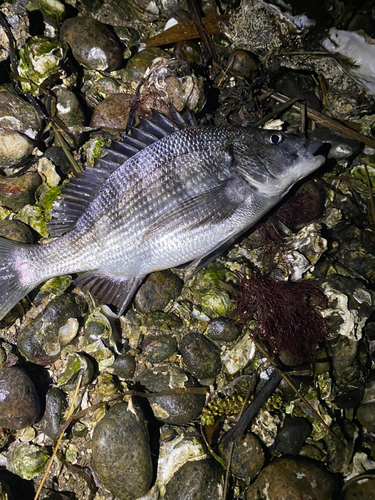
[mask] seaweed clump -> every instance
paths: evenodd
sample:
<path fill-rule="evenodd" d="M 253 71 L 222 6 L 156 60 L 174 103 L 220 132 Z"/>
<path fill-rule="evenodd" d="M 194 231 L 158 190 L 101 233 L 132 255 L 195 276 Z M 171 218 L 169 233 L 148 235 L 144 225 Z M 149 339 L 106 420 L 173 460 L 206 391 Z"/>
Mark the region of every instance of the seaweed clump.
<path fill-rule="evenodd" d="M 234 314 L 236 319 L 244 324 L 255 318 L 258 326 L 253 330 L 254 340 L 265 343 L 271 352 L 277 354 L 285 351 L 292 355 L 298 362 L 308 359 L 316 348 L 317 344 L 325 340 L 329 332 L 325 319 L 320 315 L 320 310 L 327 306 L 327 299 L 322 289 L 312 280 L 305 280 L 297 282 L 279 281 L 272 278 L 268 274 L 254 273 L 247 275 L 238 272 L 239 296 Z"/>

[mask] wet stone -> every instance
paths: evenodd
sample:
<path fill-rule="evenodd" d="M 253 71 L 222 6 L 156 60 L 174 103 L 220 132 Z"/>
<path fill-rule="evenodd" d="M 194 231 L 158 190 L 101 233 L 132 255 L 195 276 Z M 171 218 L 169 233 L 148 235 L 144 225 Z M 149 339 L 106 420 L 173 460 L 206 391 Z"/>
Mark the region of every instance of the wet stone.
<path fill-rule="evenodd" d="M 265 456 L 261 442 L 257 436 L 249 432 L 243 437 L 235 441 L 231 458 L 231 472 L 234 476 L 248 484 L 256 477 L 263 467 L 265 460 Z M 219 447 L 220 453 L 225 462 L 228 463 L 230 444 L 230 442 L 225 450 L 222 445 Z"/>
<path fill-rule="evenodd" d="M 164 423 L 182 425 L 194 419 L 200 414 L 204 404 L 205 398 L 204 394 L 197 394 L 186 392 L 177 393 L 172 393 L 165 395 L 156 395 L 148 399 L 150 404 L 156 418 Z M 177 366 L 173 364 L 165 364 L 144 371 L 139 374 L 138 380 L 148 391 L 153 392 L 169 391 L 172 389 L 191 388 L 195 386 L 193 379 L 185 372 Z"/>
<path fill-rule="evenodd" d="M 17 165 L 20 161 L 28 156 L 32 151 L 34 147 L 34 143 L 27 137 L 15 131 L 0 129 L 0 168 L 11 167 Z"/>
<path fill-rule="evenodd" d="M 0 223 L 0 236 L 9 239 L 17 241 L 24 243 L 33 244 L 34 240 L 32 233 L 28 226 L 22 222 L 17 220 L 2 220 Z"/>
<path fill-rule="evenodd" d="M 81 312 L 79 307 L 74 300 L 74 296 L 70 294 L 66 294 L 55 298 L 45 308 L 19 335 L 17 341 L 17 345 L 19 350 L 28 360 L 36 364 L 43 365 L 47 365 L 52 363 L 60 356 L 61 348 L 59 333 L 60 329 L 65 326 L 70 318 L 76 318 L 80 316 Z"/>
<path fill-rule="evenodd" d="M 40 176 L 34 172 L 30 172 L 15 178 L 0 178 L 0 200 L 3 204 L 5 206 L 15 211 L 19 211 L 26 205 L 31 204 L 35 204 L 35 191 L 42 182 Z"/>
<path fill-rule="evenodd" d="M 52 90 L 57 99 L 56 108 L 56 116 L 63 121 L 66 127 L 76 127 L 78 128 L 84 126 L 85 122 L 85 115 L 78 99 L 74 92 L 68 89 L 60 87 L 54 87 Z M 83 136 L 82 132 L 69 130 L 79 144 Z M 62 133 L 67 142 L 73 146 L 74 144 L 71 137 L 69 137 L 63 130 Z"/>
<path fill-rule="evenodd" d="M 140 497 L 146 493 L 150 487 L 153 473 L 147 428 L 144 418 L 139 406 L 130 402 L 129 405 L 125 403 L 117 404 L 111 408 L 95 427 L 92 440 L 92 457 L 93 467 L 103 485 L 120 500 L 132 500 Z"/>
<path fill-rule="evenodd" d="M 23 134 L 32 140 L 36 139 L 41 129 L 41 119 L 32 105 L 20 97 L 16 94 L 7 91 L 0 87 L 0 128 L 5 129 L 12 130 Z"/>
<path fill-rule="evenodd" d="M 246 51 L 241 49 L 237 49 L 230 54 L 228 61 L 228 65 L 230 73 L 236 76 L 247 78 L 249 78 L 252 72 L 259 65 L 255 58 L 252 54 Z"/>
<path fill-rule="evenodd" d="M 295 455 L 300 451 L 306 439 L 310 435 L 312 428 L 310 423 L 307 419 L 298 417 L 294 418 L 287 416 L 283 426 L 277 436 L 275 449 L 281 453 Z"/>
<path fill-rule="evenodd" d="M 67 43 L 71 47 L 74 58 L 81 64 L 89 69 L 105 71 L 112 71 L 118 68 L 122 62 L 122 50 L 115 36 L 109 28 L 102 23 L 92 18 L 78 17 L 66 19 L 60 28 L 60 38 Z"/>
<path fill-rule="evenodd" d="M 217 500 L 220 496 L 220 486 L 215 461 L 210 459 L 205 460 L 191 461 L 186 462 L 173 476 L 167 484 L 163 500 Z"/>
<path fill-rule="evenodd" d="M 51 146 L 45 151 L 44 156 L 48 159 L 53 162 L 54 165 L 60 169 L 63 174 L 67 174 L 72 168 L 72 166 L 70 162 L 67 158 L 62 148 L 58 146 Z"/>
<path fill-rule="evenodd" d="M 142 351 L 146 354 L 146 359 L 152 363 L 159 363 L 167 359 L 174 354 L 177 350 L 177 344 L 176 339 L 169 334 L 156 334 L 147 334 L 142 342 L 141 347 Z"/>
<path fill-rule="evenodd" d="M 341 500 L 375 500 L 375 477 L 367 477 L 361 478 L 361 475 L 356 482 L 354 477 L 349 485 L 345 485 L 341 496 L 340 497 Z"/>
<path fill-rule="evenodd" d="M 126 129 L 127 122 L 132 100 L 132 96 L 130 95 L 120 93 L 116 93 L 109 96 L 98 104 L 98 105 L 94 110 L 90 123 L 91 127 L 103 127 L 122 130 Z"/>
<path fill-rule="evenodd" d="M 179 349 L 182 355 L 185 364 L 189 372 L 199 380 L 211 379 L 217 376 L 221 369 L 221 361 L 219 351 L 213 342 L 212 342 L 202 334 L 194 333 L 189 333 L 183 337 L 179 345 Z"/>
<path fill-rule="evenodd" d="M 39 417 L 40 409 L 40 404 L 38 395 L 30 378 L 23 370 L 14 366 L 0 369 L 0 426 L 14 430 L 22 429 L 35 423 Z"/>
<path fill-rule="evenodd" d="M 375 402 L 370 402 L 359 406 L 359 407 L 356 413 L 356 418 L 364 429 L 369 433 L 375 433 Z"/>
<path fill-rule="evenodd" d="M 247 490 L 247 500 L 256 500 L 270 498 L 280 500 L 299 500 L 302 498 L 309 498 L 309 500 L 335 500 L 337 498 L 337 491 L 334 476 L 326 470 L 321 463 L 312 461 L 302 457 L 294 458 L 286 458 L 284 457 L 276 460 L 266 467 L 259 475 L 255 481 Z"/>
<path fill-rule="evenodd" d="M 126 353 L 128 354 L 121 355 L 116 358 L 114 362 L 111 366 L 115 375 L 121 378 L 128 380 L 133 378 L 135 370 L 136 365 L 136 361 L 134 355 L 133 357 L 130 353 Z"/>
<path fill-rule="evenodd" d="M 45 470 L 46 464 L 50 457 L 50 453 L 47 447 L 34 445 L 27 442 L 15 442 L 10 445 L 7 456 L 7 469 L 24 479 L 31 479 Z"/>
<path fill-rule="evenodd" d="M 142 324 L 149 328 L 160 328 L 161 330 L 165 330 L 169 331 L 175 329 L 179 329 L 183 326 L 183 322 L 179 317 L 172 313 L 165 313 L 161 311 L 153 311 L 148 313 L 144 316 Z"/>
<path fill-rule="evenodd" d="M 182 289 L 183 283 L 180 278 L 169 270 L 168 270 L 151 273 L 144 283 L 142 284 L 135 297 L 135 304 L 138 310 L 145 312 L 163 310 L 171 300 L 175 300 L 180 294 Z"/>
<path fill-rule="evenodd" d="M 240 328 L 234 325 L 232 321 L 225 318 L 219 317 L 211 320 L 205 333 L 208 338 L 214 341 L 223 342 L 234 342 L 239 336 L 241 332 Z"/>
<path fill-rule="evenodd" d="M 44 415 L 39 423 L 39 426 L 42 432 L 52 439 L 54 439 L 58 436 L 60 427 L 64 421 L 64 413 L 67 406 L 66 400 L 64 394 L 60 389 L 53 387 L 48 389 L 46 396 L 45 409 Z"/>

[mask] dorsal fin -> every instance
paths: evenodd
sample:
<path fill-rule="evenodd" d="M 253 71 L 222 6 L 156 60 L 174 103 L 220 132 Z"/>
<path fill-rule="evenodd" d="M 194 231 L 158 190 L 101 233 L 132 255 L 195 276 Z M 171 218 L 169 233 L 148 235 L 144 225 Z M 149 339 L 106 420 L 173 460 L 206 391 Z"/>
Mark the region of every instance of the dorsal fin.
<path fill-rule="evenodd" d="M 50 235 L 54 237 L 59 236 L 73 229 L 80 218 L 97 195 L 100 188 L 113 172 L 130 158 L 146 147 L 164 137 L 184 128 L 192 127 L 192 115 L 188 114 L 183 116 L 178 113 L 173 113 L 171 119 L 154 111 L 151 120 L 141 118 L 140 127 L 130 129 L 130 135 L 121 135 L 120 140 L 112 142 L 102 158 L 96 158 L 94 166 L 87 168 L 81 173 L 76 174 L 69 182 L 64 189 L 58 200 L 55 201 L 52 207 L 48 224 Z"/>

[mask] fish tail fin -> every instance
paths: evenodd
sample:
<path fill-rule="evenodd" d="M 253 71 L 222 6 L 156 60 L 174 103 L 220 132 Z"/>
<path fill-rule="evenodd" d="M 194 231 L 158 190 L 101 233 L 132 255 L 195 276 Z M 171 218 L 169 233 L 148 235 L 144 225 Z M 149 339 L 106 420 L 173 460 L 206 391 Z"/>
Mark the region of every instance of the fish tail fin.
<path fill-rule="evenodd" d="M 29 246 L 18 242 L 0 237 L 0 320 L 26 295 L 36 286 L 35 284 L 31 285 L 23 285 L 20 281 L 18 273 L 14 263 L 14 252 L 21 247 L 27 247 Z"/>

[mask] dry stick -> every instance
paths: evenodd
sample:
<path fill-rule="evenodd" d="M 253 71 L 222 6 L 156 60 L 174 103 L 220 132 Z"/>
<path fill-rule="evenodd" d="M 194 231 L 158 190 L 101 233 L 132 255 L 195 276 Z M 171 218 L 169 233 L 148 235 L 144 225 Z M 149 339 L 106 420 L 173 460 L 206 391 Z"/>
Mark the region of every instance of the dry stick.
<path fill-rule="evenodd" d="M 374 149 L 375 149 L 375 140 L 351 129 L 348 127 L 339 123 L 339 122 L 328 116 L 313 109 L 313 108 L 306 106 L 306 111 L 307 117 L 324 126 L 330 129 L 341 133 L 366 145 Z M 291 99 L 286 96 L 276 92 L 272 92 L 269 96 L 281 103 L 286 103 Z M 297 110 L 301 110 L 301 104 L 295 103 L 292 107 Z"/>
<path fill-rule="evenodd" d="M 58 450 L 59 446 L 64 434 L 64 430 L 59 436 L 54 449 L 51 457 L 40 485 L 33 500 L 37 500 L 46 480 L 48 474 L 53 462 L 55 456 Z M 66 421 L 70 418 L 73 412 L 74 404 L 80 388 L 83 376 L 83 372 L 79 375 L 77 385 L 73 395 L 72 402 L 70 406 L 68 411 Z"/>
<path fill-rule="evenodd" d="M 372 185 L 371 180 L 369 174 L 368 168 L 366 163 L 364 163 L 365 170 L 366 174 L 367 182 L 369 191 L 370 201 L 370 206 L 372 219 L 372 223 L 375 227 L 375 210 L 374 205 Z"/>

